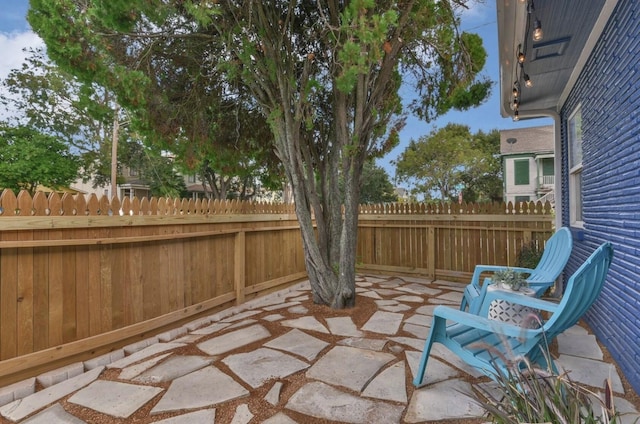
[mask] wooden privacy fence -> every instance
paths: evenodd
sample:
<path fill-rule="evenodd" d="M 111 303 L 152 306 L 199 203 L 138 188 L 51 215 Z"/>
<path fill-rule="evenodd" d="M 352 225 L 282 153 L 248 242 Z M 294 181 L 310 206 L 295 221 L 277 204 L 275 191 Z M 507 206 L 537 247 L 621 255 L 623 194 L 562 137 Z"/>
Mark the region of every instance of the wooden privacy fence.
<path fill-rule="evenodd" d="M 16 196 L 6 189 L 0 197 L 0 380 L 9 383 L 64 364 L 90 358 L 212 312 L 286 286 L 306 277 L 300 232 L 293 205 L 283 205 L 173 199 L 114 199 L 38 193 L 33 198 L 25 191 Z M 476 263 L 512 264 L 519 246 L 531 240 L 545 241 L 551 233 L 552 217 L 547 206 L 531 205 L 518 209 L 509 206 L 449 205 L 388 205 L 384 206 L 361 206 L 357 263 L 361 270 L 383 273 L 415 273 L 435 278 L 466 280 Z"/>
<path fill-rule="evenodd" d="M 533 242 L 541 249 L 552 233 L 554 219 L 550 205 L 531 202 L 517 205 L 500 203 L 490 204 L 440 204 L 436 205 L 412 204 L 361 206 L 359 218 L 358 249 L 358 260 L 361 269 L 389 273 L 416 273 L 436 279 L 465 282 L 469 282 L 476 264 L 496 264 L 513 266 L 522 247 Z"/>

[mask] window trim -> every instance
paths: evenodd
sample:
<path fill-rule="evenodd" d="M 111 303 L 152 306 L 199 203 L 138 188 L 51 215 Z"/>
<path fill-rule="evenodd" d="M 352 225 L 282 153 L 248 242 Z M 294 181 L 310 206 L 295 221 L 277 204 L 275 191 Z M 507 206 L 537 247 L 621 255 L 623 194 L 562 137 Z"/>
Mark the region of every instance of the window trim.
<path fill-rule="evenodd" d="M 583 158 L 581 153 L 579 163 L 572 164 L 573 158 L 574 143 L 577 139 L 572 130 L 572 122 L 578 115 L 580 118 L 580 134 L 582 134 L 582 117 L 581 104 L 579 104 L 568 117 L 567 122 L 567 135 L 568 157 L 569 171 L 568 169 L 569 187 L 569 207 L 570 225 L 573 227 L 584 228 L 583 205 L 582 196 Z M 582 151 L 582 145 L 583 137 L 580 135 L 579 143 Z M 578 215 L 578 208 L 580 209 Z M 578 179 L 580 182 L 578 185 Z"/>

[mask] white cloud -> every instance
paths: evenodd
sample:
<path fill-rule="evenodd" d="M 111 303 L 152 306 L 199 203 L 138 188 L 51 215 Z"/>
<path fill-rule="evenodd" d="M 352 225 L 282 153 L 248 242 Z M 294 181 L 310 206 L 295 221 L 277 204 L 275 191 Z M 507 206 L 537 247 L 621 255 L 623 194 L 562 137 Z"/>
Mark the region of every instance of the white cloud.
<path fill-rule="evenodd" d="M 45 45 L 40 37 L 31 31 L 24 32 L 0 33 L 0 50 L 2 57 L 0 60 L 0 81 L 6 79 L 12 69 L 16 69 L 21 67 L 28 54 L 22 50 L 29 47 L 37 48 Z M 12 116 L 17 116 L 16 111 L 0 108 L 0 120 L 6 119 Z M 4 89 L 0 85 L 0 90 Z"/>
<path fill-rule="evenodd" d="M 2 57 L 0 61 L 0 79 L 6 78 L 11 70 L 21 67 L 24 60 L 27 56 L 23 49 L 30 47 L 40 47 L 45 45 L 40 37 L 31 31 L 26 32 L 0 33 L 0 52 L 2 52 Z"/>

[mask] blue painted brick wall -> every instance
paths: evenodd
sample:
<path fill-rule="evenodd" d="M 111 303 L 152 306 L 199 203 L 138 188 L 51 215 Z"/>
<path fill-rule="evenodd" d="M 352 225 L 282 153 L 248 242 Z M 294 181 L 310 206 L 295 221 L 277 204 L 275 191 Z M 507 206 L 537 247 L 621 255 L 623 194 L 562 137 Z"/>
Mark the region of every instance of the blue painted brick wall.
<path fill-rule="evenodd" d="M 593 250 L 604 241 L 612 241 L 615 250 L 613 262 L 602 294 L 585 318 L 597 337 L 608 349 L 637 393 L 640 392 L 640 113 L 640 17 L 632 0 L 620 0 L 576 84 L 561 111 L 563 147 L 562 155 L 563 167 L 563 224 L 569 225 L 567 186 L 568 181 L 566 145 L 567 119 L 577 106 L 581 104 L 583 137 L 583 198 L 584 240 L 574 240 L 574 252 L 565 272 L 569 276 Z"/>

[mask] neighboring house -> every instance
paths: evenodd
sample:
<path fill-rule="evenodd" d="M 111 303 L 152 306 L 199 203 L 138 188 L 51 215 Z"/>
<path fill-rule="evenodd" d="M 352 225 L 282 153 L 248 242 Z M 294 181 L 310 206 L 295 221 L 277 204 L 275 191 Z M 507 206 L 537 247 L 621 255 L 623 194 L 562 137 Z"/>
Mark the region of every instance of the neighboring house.
<path fill-rule="evenodd" d="M 207 199 L 207 192 L 203 183 L 195 174 L 191 174 L 183 176 L 185 182 L 187 193 L 187 197 L 193 199 Z"/>
<path fill-rule="evenodd" d="M 640 54 L 640 25 L 637 0 L 536 0 L 534 10 L 531 1 L 501 1 L 497 3 L 501 73 L 501 115 L 520 118 L 550 117 L 554 120 L 556 165 L 556 224 L 570 226 L 574 239 L 573 253 L 564 275 L 571 275 L 596 247 L 607 240 L 613 243 L 615 254 L 602 294 L 586 315 L 585 320 L 619 365 L 636 392 L 640 393 L 640 256 Z M 532 39 L 537 20 L 543 30 L 543 38 L 537 41 Z M 521 50 L 525 58 L 522 67 L 518 65 L 517 56 Z M 525 87 L 526 76 L 533 82 L 532 88 Z M 514 104 L 514 88 L 518 91 L 517 104 Z"/>
<path fill-rule="evenodd" d="M 554 188 L 554 136 L 553 125 L 520 129 L 504 130 L 500 131 L 500 151 L 502 158 L 504 181 L 504 201 L 513 203 L 520 202 L 536 201 L 544 197 L 550 198 Z"/>
<path fill-rule="evenodd" d="M 121 175 L 118 176 L 118 183 L 116 188 L 118 198 L 122 200 L 125 197 L 136 197 L 140 199 L 146 197 L 150 197 L 150 187 L 148 183 L 140 178 L 137 171 L 126 167 L 123 167 Z M 113 197 L 111 191 L 111 185 L 107 184 L 103 186 L 93 187 L 94 182 L 92 180 L 85 182 L 78 178 L 71 186 L 71 188 L 85 194 L 85 198 L 94 193 L 99 198 L 104 195 L 110 199 Z"/>

